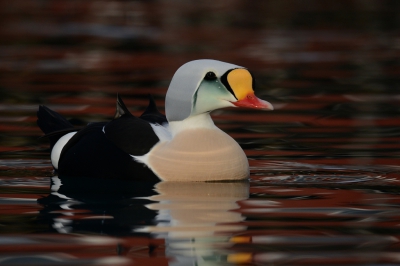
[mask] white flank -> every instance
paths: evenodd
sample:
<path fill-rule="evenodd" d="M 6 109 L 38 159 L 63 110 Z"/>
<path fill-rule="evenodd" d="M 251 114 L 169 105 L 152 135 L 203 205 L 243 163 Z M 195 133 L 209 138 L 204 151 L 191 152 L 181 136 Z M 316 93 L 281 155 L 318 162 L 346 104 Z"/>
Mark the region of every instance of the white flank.
<path fill-rule="evenodd" d="M 63 148 L 66 144 L 77 132 L 70 132 L 59 139 L 54 146 L 51 152 L 51 162 L 55 169 L 58 169 L 58 165 L 61 153 Z"/>

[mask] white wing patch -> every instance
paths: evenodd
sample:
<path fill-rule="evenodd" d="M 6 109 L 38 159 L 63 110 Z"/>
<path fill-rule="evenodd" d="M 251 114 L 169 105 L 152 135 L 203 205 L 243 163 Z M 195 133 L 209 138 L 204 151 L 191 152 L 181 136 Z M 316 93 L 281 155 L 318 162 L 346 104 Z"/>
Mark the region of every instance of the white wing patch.
<path fill-rule="evenodd" d="M 51 152 L 51 162 L 55 169 L 58 169 L 58 165 L 62 149 L 66 144 L 77 132 L 71 132 L 61 137 L 56 143 L 53 148 Z"/>

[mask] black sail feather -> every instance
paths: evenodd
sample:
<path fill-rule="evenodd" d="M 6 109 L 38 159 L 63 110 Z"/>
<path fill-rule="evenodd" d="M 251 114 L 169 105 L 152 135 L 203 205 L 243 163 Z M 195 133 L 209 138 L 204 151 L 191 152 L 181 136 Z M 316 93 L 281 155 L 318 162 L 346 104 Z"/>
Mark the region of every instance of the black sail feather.
<path fill-rule="evenodd" d="M 132 116 L 132 115 L 126 106 L 119 94 L 117 96 L 116 107 L 116 111 L 114 117 L 114 119 L 116 119 L 124 115 L 128 115 Z"/>
<path fill-rule="evenodd" d="M 150 94 L 149 96 L 149 102 L 148 106 L 141 116 L 139 117 L 142 119 L 154 124 L 159 124 L 161 125 L 168 122 L 166 118 L 166 116 L 161 113 L 160 113 L 152 96 Z"/>

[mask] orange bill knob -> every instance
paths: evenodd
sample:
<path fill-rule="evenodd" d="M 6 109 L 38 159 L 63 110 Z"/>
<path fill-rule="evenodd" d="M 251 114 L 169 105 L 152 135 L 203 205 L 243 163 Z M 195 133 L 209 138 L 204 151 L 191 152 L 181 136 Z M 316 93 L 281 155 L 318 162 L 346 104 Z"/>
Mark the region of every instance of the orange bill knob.
<path fill-rule="evenodd" d="M 258 98 L 254 95 L 253 84 L 254 83 L 253 78 L 249 71 L 246 69 L 234 69 L 228 73 L 227 78 L 228 85 L 231 89 L 234 95 L 237 100 L 236 102 L 230 102 L 234 105 L 238 107 L 242 107 L 258 109 L 265 110 L 273 110 L 273 106 L 269 102 L 262 100 Z"/>

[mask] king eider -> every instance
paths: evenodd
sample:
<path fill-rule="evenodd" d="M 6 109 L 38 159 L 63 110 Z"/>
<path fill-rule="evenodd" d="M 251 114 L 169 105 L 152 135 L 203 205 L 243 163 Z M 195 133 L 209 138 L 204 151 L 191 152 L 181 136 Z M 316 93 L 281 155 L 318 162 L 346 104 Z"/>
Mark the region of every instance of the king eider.
<path fill-rule="evenodd" d="M 64 117 L 44 106 L 39 107 L 37 124 L 51 141 L 51 162 L 59 176 L 113 178 L 137 180 L 192 181 L 242 180 L 249 178 L 249 169 L 248 160 L 244 152 L 235 140 L 215 126 L 210 116 L 210 112 L 216 109 L 227 107 L 244 107 L 265 110 L 274 110 L 271 104 L 256 97 L 253 90 L 254 80 L 249 71 L 243 67 L 215 60 L 195 60 L 182 65 L 173 76 L 166 95 L 165 106 L 166 117 L 159 112 L 151 98 L 149 106 L 140 117 L 133 116 L 118 95 L 115 118 L 109 122 L 90 123 L 82 129 L 74 128 Z"/>

